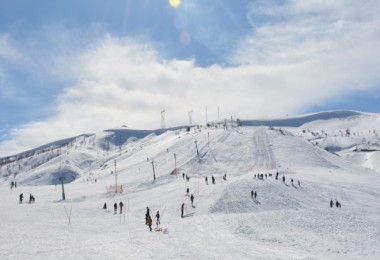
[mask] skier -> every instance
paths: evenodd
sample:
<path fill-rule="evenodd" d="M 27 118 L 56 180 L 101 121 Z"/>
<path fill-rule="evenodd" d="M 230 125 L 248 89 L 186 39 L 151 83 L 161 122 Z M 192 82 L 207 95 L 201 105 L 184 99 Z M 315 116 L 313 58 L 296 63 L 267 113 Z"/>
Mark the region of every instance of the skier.
<path fill-rule="evenodd" d="M 277 170 L 275 179 L 278 180 L 278 178 L 279 172 Z"/>
<path fill-rule="evenodd" d="M 254 198 L 256 201 L 257 194 L 256 190 L 254 193 Z"/>
<path fill-rule="evenodd" d="M 107 208 L 107 206 L 106 201 L 103 206 L 103 209 L 106 210 Z"/>
<path fill-rule="evenodd" d="M 336 200 L 336 206 L 337 208 L 341 208 L 341 204 Z"/>
<path fill-rule="evenodd" d="M 19 196 L 19 203 L 22 203 L 23 199 L 23 194 L 22 192 Z"/>
<path fill-rule="evenodd" d="M 265 179 L 267 179 L 267 174 L 265 174 Z"/>
<path fill-rule="evenodd" d="M 215 178 L 216 177 L 212 176 L 212 184 L 215 184 Z"/>
<path fill-rule="evenodd" d="M 291 179 L 291 183 L 293 186 L 293 179 Z"/>
<path fill-rule="evenodd" d="M 189 196 L 189 188 L 187 188 L 186 192 L 187 190 L 187 196 Z"/>
<path fill-rule="evenodd" d="M 298 179 L 298 186 L 300 186 L 300 181 Z"/>
<path fill-rule="evenodd" d="M 191 205 L 194 207 L 193 205 L 194 197 L 192 193 L 190 197 L 191 203 Z"/>
<path fill-rule="evenodd" d="M 253 199 L 254 192 L 255 191 L 251 190 L 251 199 Z"/>
<path fill-rule="evenodd" d="M 282 177 L 283 183 L 285 183 L 285 176 Z"/>
<path fill-rule="evenodd" d="M 183 176 L 183 180 L 185 180 L 185 173 L 183 173 L 182 176 Z"/>
<path fill-rule="evenodd" d="M 205 180 L 206 185 L 208 185 L 208 177 L 206 175 Z"/>
<path fill-rule="evenodd" d="M 117 203 L 115 201 L 114 206 L 114 214 L 118 213 L 117 212 Z"/>
<path fill-rule="evenodd" d="M 160 223 L 160 215 L 159 211 L 157 211 L 156 216 L 156 222 L 158 226 Z"/>
<path fill-rule="evenodd" d="M 181 218 L 185 217 L 184 216 L 184 210 L 185 204 L 184 202 L 181 206 Z"/>
<path fill-rule="evenodd" d="M 334 204 L 332 198 L 330 201 L 330 208 L 332 208 Z"/>
<path fill-rule="evenodd" d="M 256 174 L 254 174 L 254 178 L 256 179 Z"/>
<path fill-rule="evenodd" d="M 148 228 L 149 226 L 150 231 L 152 231 L 152 226 L 151 228 L 152 224 L 152 220 L 150 216 L 148 216 L 147 222 Z"/>
<path fill-rule="evenodd" d="M 148 224 L 148 219 L 150 216 L 150 211 L 149 207 L 147 207 L 146 216 L 145 214 L 146 224 Z"/>
<path fill-rule="evenodd" d="M 120 201 L 119 206 L 120 210 L 120 214 L 122 214 L 122 211 L 123 205 L 122 201 Z"/>

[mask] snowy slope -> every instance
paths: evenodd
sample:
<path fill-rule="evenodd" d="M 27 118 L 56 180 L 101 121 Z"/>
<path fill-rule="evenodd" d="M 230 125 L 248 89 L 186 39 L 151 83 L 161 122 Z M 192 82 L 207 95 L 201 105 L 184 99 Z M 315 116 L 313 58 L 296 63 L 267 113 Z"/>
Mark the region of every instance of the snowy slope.
<path fill-rule="evenodd" d="M 380 173 L 366 167 L 342 154 L 346 149 L 339 150 L 340 156 L 327 151 L 324 146 L 316 143 L 331 142 L 336 138 L 336 147 L 351 147 L 350 142 L 356 144 L 356 132 L 365 135 L 376 147 L 377 137 L 366 130 L 368 124 L 378 117 L 371 115 L 356 116 L 344 118 L 333 118 L 308 123 L 299 127 L 269 128 L 265 126 L 238 127 L 233 129 L 209 128 L 177 129 L 159 133 L 147 133 L 141 132 L 141 136 L 128 135 L 122 129 L 76 138 L 70 144 L 51 151 L 12 164 L 15 171 L 7 175 L 3 165 L 0 186 L 2 233 L 0 240 L 0 259 L 6 259 L 259 259 L 378 259 L 380 255 Z M 162 231 L 150 233 L 144 218 L 147 205 L 151 208 L 153 217 L 158 209 L 162 216 L 160 227 L 167 230 L 167 235 Z M 115 168 L 118 184 L 123 186 L 124 193 L 107 193 L 106 187 L 115 183 Z M 61 200 L 61 186 L 56 184 L 62 173 L 66 174 L 65 201 Z M 124 201 L 126 211 L 122 214 L 113 215 L 112 204 Z M 22 192 L 27 200 L 30 193 L 36 197 L 36 204 L 18 203 L 18 196 Z M 332 133 L 338 133 L 348 128 L 347 121 L 357 120 L 350 127 L 352 135 L 331 137 Z M 343 208 L 329 208 L 329 199 L 339 200 Z M 188 187 L 195 198 L 193 208 L 186 193 Z M 18 188 L 9 189 L 9 181 L 18 181 Z M 180 217 L 181 203 L 185 203 L 185 218 Z M 254 177 L 258 173 L 267 174 L 267 178 L 260 180 Z M 179 175 L 170 175 L 175 166 L 174 153 Z M 71 214 L 71 226 L 68 225 L 65 209 Z M 255 190 L 258 195 L 256 200 L 251 198 L 250 191 Z M 155 168 L 156 181 L 153 182 L 152 161 Z M 183 172 L 191 178 L 188 182 L 181 177 Z M 101 210 L 105 201 L 108 205 L 108 210 Z M 278 171 L 280 176 L 279 180 L 275 180 L 274 175 Z M 371 130 L 377 129 L 377 124 L 369 125 Z M 215 176 L 216 184 L 211 184 L 211 176 Z M 45 162 L 49 153 L 53 157 Z M 32 163 L 39 166 L 31 169 Z M 281 179 L 284 175 L 286 179 L 284 184 Z M 322 137 L 322 129 L 327 136 Z M 221 177 L 227 175 L 226 181 Z"/>

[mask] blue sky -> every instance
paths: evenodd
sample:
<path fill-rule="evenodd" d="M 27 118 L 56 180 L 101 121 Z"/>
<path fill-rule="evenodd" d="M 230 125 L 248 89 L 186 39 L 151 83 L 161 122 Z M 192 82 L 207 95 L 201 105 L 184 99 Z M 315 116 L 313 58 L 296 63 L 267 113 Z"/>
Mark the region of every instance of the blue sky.
<path fill-rule="evenodd" d="M 380 1 L 324 0 L 181 0 L 178 7 L 171 6 L 168 0 L 84 0 L 80 1 L 20 0 L 2 1 L 0 12 L 0 156 L 8 155 L 62 138 L 84 133 L 90 133 L 116 126 L 127 125 L 133 128 L 156 128 L 160 126 L 160 111 L 165 108 L 167 126 L 188 123 L 187 111 L 194 110 L 193 120 L 198 123 L 205 122 L 205 106 L 208 106 L 208 119 L 217 120 L 217 108 L 220 107 L 221 117 L 259 118 L 337 109 L 349 109 L 373 112 L 380 112 L 379 92 L 380 84 Z"/>

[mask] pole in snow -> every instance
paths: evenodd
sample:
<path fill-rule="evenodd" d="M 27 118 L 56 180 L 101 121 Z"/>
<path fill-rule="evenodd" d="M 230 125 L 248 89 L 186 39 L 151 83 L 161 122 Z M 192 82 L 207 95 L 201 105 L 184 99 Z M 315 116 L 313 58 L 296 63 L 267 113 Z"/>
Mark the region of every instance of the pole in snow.
<path fill-rule="evenodd" d="M 194 142 L 196 147 L 197 155 L 199 162 L 200 160 L 199 153 L 197 145 L 197 140 L 194 141 L 196 142 Z"/>
<path fill-rule="evenodd" d="M 176 154 L 174 153 L 175 166 L 174 170 L 176 175 L 177 175 L 176 164 Z"/>
<path fill-rule="evenodd" d="M 115 172 L 115 193 L 117 193 L 117 179 L 116 164 L 116 160 L 114 160 Z"/>
<path fill-rule="evenodd" d="M 62 200 L 65 200 L 65 196 L 64 185 L 64 181 L 65 179 L 63 173 L 62 171 L 60 179 L 61 180 L 62 190 Z"/>
<path fill-rule="evenodd" d="M 153 175 L 153 182 L 155 182 L 156 178 L 154 165 L 154 161 L 152 159 L 151 165 L 152 163 Z"/>

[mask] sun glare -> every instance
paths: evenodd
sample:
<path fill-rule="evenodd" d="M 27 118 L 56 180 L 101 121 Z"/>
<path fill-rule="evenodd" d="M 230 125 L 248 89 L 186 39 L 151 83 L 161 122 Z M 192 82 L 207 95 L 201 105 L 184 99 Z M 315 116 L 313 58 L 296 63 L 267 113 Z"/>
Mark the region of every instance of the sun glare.
<path fill-rule="evenodd" d="M 179 7 L 180 3 L 181 5 L 181 0 L 169 0 L 169 3 L 171 7 L 175 8 Z"/>

